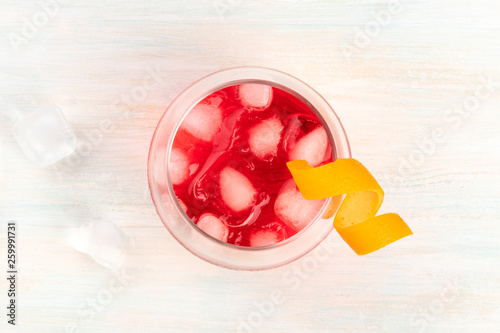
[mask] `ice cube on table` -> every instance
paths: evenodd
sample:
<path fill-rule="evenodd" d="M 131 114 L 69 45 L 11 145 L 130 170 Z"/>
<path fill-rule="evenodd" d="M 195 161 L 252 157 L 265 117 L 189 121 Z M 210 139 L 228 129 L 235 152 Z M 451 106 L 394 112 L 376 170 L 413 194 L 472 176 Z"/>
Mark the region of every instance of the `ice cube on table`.
<path fill-rule="evenodd" d="M 257 192 L 252 184 L 245 175 L 230 167 L 225 167 L 220 173 L 220 190 L 222 199 L 229 208 L 236 212 L 242 211 L 250 207 L 255 204 L 257 196 Z"/>
<path fill-rule="evenodd" d="M 221 241 L 226 242 L 228 238 L 229 232 L 229 228 L 218 218 L 214 215 L 209 213 L 204 213 L 206 214 L 201 215 L 196 225 L 202 230 L 211 236 Z"/>
<path fill-rule="evenodd" d="M 319 200 L 306 200 L 299 191 L 293 179 L 291 179 L 285 182 L 277 196 L 274 207 L 275 215 L 284 223 L 294 230 L 299 231 L 309 224 L 316 216 L 324 204 L 325 199 Z"/>
<path fill-rule="evenodd" d="M 273 91 L 272 87 L 268 85 L 262 84 L 246 83 L 248 84 L 242 84 L 237 87 L 237 96 L 242 106 L 248 107 L 254 110 L 263 110 L 270 106 L 272 102 L 273 96 Z"/>
<path fill-rule="evenodd" d="M 271 245 L 278 243 L 283 240 L 284 237 L 277 232 L 276 231 L 263 229 L 264 230 L 258 230 L 250 235 L 249 240 L 251 248 L 252 247 L 259 247 Z"/>
<path fill-rule="evenodd" d="M 70 125 L 65 118 L 60 108 L 54 105 L 50 105 L 42 108 L 22 118 L 15 123 L 12 129 L 13 134 L 26 156 L 33 162 L 40 166 L 46 166 L 52 164 L 69 155 L 75 150 L 77 144 L 77 140 L 73 131 Z"/>
<path fill-rule="evenodd" d="M 189 157 L 185 152 L 180 149 L 176 148 L 172 148 L 170 155 L 170 161 L 169 168 L 171 180 L 174 185 L 178 185 L 182 183 L 187 179 L 190 174 L 189 163 Z"/>
<path fill-rule="evenodd" d="M 186 116 L 181 125 L 181 128 L 185 130 L 198 139 L 208 142 L 212 141 L 221 128 L 222 120 L 222 113 L 220 109 L 211 105 L 205 104 L 197 104 Z"/>
<path fill-rule="evenodd" d="M 320 126 L 305 135 L 300 139 L 297 142 L 291 149 L 289 153 L 289 160 L 306 160 L 313 168 L 319 165 L 329 156 L 328 152 L 329 146 L 327 133 L 323 127 Z"/>
<path fill-rule="evenodd" d="M 281 134 L 284 127 L 279 119 L 272 117 L 274 118 L 269 118 L 256 125 L 249 130 L 249 146 L 252 153 L 261 160 L 276 155 L 278 149 L 278 145 L 281 140 Z"/>
<path fill-rule="evenodd" d="M 127 245 L 127 241 L 125 236 L 121 229 L 111 222 L 97 219 L 81 226 L 74 231 L 70 239 L 70 244 L 77 250 L 88 255 L 101 265 L 115 271 L 119 269 L 123 260 Z"/>

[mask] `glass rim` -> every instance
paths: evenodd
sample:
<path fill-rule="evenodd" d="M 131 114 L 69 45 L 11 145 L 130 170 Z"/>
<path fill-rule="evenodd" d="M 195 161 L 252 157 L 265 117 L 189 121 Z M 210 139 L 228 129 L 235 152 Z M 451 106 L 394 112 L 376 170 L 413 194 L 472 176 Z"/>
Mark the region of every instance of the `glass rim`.
<path fill-rule="evenodd" d="M 160 119 L 153 135 L 148 156 L 148 183 L 156 210 L 163 224 L 174 238 L 189 251 L 202 259 L 222 267 L 246 270 L 259 270 L 277 267 L 298 259 L 312 250 L 333 230 L 333 218 L 328 219 L 330 226 L 321 229 L 322 235 L 310 236 L 311 240 L 307 246 L 302 245 L 300 251 L 291 246 L 307 234 L 317 231 L 319 221 L 326 221 L 322 218 L 329 205 L 331 198 L 327 199 L 314 219 L 303 229 L 293 236 L 273 245 L 258 247 L 241 246 L 227 243 L 214 238 L 203 231 L 189 218 L 180 205 L 175 195 L 168 170 L 171 150 L 174 137 L 182 121 L 188 112 L 201 100 L 212 93 L 226 87 L 244 83 L 265 83 L 294 95 L 307 105 L 317 116 L 326 130 L 336 158 L 347 158 L 352 156 L 347 136 L 340 120 L 326 100 L 314 89 L 302 81 L 290 75 L 280 71 L 263 67 L 242 66 L 225 69 L 212 73 L 201 78 L 190 85 L 173 100 Z M 164 134 L 165 127 L 170 130 L 165 147 L 165 152 L 161 153 L 159 167 L 166 170 L 158 175 L 163 180 L 173 207 L 178 216 L 168 216 L 163 208 L 162 195 L 154 188 L 158 185 L 154 170 L 157 152 L 154 148 L 162 147 L 158 137 Z M 269 252 L 277 252 L 281 247 L 288 255 L 272 262 L 258 263 L 259 259 L 249 255 L 240 262 L 232 255 L 248 253 L 253 254 L 257 257 L 261 254 Z M 196 234 L 207 240 L 206 249 L 191 243 L 182 230 L 182 223 L 190 229 L 188 233 L 197 238 Z M 223 253 L 234 252 L 226 258 L 222 258 L 209 252 L 215 247 L 220 247 L 217 251 Z M 179 219 L 183 220 L 179 223 L 170 219 Z"/>

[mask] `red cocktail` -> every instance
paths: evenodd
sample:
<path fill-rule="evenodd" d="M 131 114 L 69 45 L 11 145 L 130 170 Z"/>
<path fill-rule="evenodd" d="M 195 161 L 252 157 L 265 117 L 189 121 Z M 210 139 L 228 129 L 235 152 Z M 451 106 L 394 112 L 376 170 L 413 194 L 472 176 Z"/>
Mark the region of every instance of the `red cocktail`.
<path fill-rule="evenodd" d="M 305 159 L 314 167 L 339 158 L 350 158 L 349 144 L 341 123 L 330 106 L 317 92 L 301 81 L 285 73 L 260 67 L 240 67 L 220 71 L 207 76 L 189 86 L 172 102 L 159 122 L 152 140 L 148 160 L 148 180 L 155 208 L 162 222 L 176 240 L 193 254 L 216 265 L 234 269 L 256 270 L 276 267 L 297 259 L 316 247 L 333 229 L 332 216 L 341 201 L 338 197 L 315 201 L 306 201 L 296 187 L 286 165 L 289 160 Z"/>
<path fill-rule="evenodd" d="M 247 83 L 228 87 L 212 93 L 194 106 L 181 123 L 174 140 L 170 160 L 170 175 L 175 193 L 186 214 L 206 233 L 221 241 L 241 246 L 259 247 L 275 244 L 293 236 L 313 221 L 323 206 L 324 200 L 306 201 L 299 192 L 286 165 L 289 160 L 306 159 L 313 167 L 332 161 L 332 153 L 327 133 L 316 115 L 299 99 L 280 89 L 264 84 Z"/>

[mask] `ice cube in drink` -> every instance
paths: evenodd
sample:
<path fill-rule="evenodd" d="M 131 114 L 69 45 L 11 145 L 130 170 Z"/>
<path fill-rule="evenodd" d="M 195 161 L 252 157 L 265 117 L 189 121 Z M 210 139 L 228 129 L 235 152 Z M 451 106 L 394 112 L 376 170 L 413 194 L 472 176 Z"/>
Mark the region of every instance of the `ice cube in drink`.
<path fill-rule="evenodd" d="M 260 247 L 276 244 L 298 233 L 314 220 L 324 205 L 324 200 L 307 201 L 298 190 L 286 165 L 289 160 L 305 159 L 314 167 L 330 162 L 334 159 L 326 131 L 316 115 L 298 98 L 278 88 L 256 83 L 248 83 L 225 88 L 206 97 L 191 109 L 177 131 L 170 154 L 169 167 L 170 177 L 175 193 L 185 212 L 200 229 L 218 240 L 239 246 Z"/>

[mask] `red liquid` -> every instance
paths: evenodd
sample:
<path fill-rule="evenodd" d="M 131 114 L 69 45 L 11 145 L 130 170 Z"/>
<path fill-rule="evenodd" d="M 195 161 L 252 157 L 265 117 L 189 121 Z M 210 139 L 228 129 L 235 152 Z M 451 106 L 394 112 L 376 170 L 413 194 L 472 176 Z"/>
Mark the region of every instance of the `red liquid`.
<path fill-rule="evenodd" d="M 173 146 L 181 156 L 180 166 L 170 174 L 174 180 L 174 190 L 179 200 L 184 204 L 187 215 L 197 224 L 201 216 L 209 212 L 223 223 L 221 230 L 217 229 L 218 236 L 213 236 L 229 243 L 242 246 L 260 246 L 273 244 L 295 235 L 304 225 L 297 226 L 276 214 L 275 201 L 284 184 L 292 178 L 286 164 L 294 156 L 303 156 L 306 141 L 315 143 L 326 135 L 318 118 L 303 102 L 286 92 L 272 87 L 272 103 L 266 107 L 241 106 L 245 103 L 242 92 L 238 95 L 238 85 L 219 90 L 198 103 L 209 107 L 203 109 L 199 116 L 184 121 L 176 135 Z M 316 155 L 317 165 L 332 162 L 330 142 L 326 139 L 325 148 L 319 149 Z M 245 177 L 251 184 L 249 191 L 246 186 L 244 179 L 240 191 L 233 191 L 234 184 Z M 303 138 L 314 130 L 320 134 L 317 140 L 311 136 L 301 142 Z M 269 148 L 268 141 L 277 143 L 276 149 Z M 261 132 L 257 129 L 270 127 L 270 132 Z M 322 201 L 313 208 L 318 212 L 322 205 Z M 207 220 L 201 228 L 209 233 L 205 228 Z M 174 177 L 173 172 L 179 172 L 179 176 Z M 262 153 L 261 144 L 265 148 Z M 222 178 L 220 174 L 225 170 Z"/>

